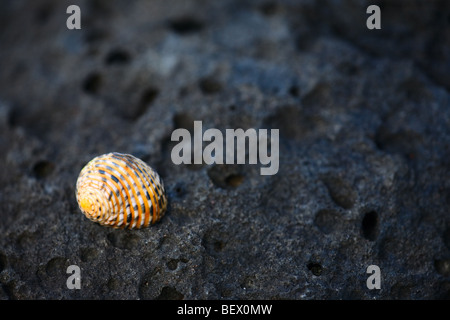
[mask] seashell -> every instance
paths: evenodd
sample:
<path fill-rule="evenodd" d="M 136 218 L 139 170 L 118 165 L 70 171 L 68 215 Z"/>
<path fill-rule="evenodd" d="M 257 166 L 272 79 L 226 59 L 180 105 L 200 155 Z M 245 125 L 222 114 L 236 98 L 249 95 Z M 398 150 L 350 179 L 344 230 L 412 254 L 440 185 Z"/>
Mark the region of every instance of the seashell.
<path fill-rule="evenodd" d="M 89 162 L 81 171 L 76 184 L 76 196 L 79 207 L 86 217 L 100 224 L 117 228 L 137 229 L 148 226 L 160 220 L 165 213 L 167 206 L 167 200 L 162 179 L 151 167 L 141 160 L 131 155 L 114 152 L 96 157 Z"/>

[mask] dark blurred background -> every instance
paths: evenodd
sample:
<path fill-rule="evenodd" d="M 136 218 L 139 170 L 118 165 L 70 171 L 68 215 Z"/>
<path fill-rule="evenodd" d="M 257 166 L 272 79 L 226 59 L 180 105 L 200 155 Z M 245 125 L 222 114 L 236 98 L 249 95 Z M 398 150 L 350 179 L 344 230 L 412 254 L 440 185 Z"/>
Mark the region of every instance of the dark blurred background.
<path fill-rule="evenodd" d="M 367 1 L 347 0 L 293 1 L 100 1 L 2 1 L 0 5 L 0 230 L 0 299 L 438 299 L 450 297 L 450 2 L 421 0 Z M 167 189 L 170 209 L 157 225 L 140 231 L 114 230 L 89 221 L 79 212 L 75 197 L 75 182 L 82 167 L 94 156 L 113 151 L 130 153 L 148 162 L 161 174 Z M 177 128 L 193 129 L 193 120 L 201 120 L 205 128 L 273 128 L 280 129 L 280 170 L 275 176 L 260 176 L 259 165 L 174 165 L 171 160 L 171 132 Z M 367 7 L 373 3 L 381 8 L 381 30 L 366 29 Z M 81 8 L 81 31 L 66 28 L 67 6 L 74 4 Z M 81 290 L 69 290 L 66 285 L 68 265 L 78 265 L 81 270 Z M 381 267 L 381 289 L 368 290 L 366 268 L 373 264 Z"/>

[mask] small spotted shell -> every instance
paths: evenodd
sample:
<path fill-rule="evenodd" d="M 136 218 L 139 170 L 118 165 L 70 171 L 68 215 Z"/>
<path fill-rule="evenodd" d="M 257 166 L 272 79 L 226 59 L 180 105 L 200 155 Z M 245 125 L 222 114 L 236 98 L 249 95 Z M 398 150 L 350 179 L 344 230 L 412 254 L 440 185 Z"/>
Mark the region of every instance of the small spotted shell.
<path fill-rule="evenodd" d="M 93 158 L 81 171 L 76 184 L 76 196 L 79 207 L 86 217 L 103 225 L 119 228 L 138 229 L 155 223 L 164 215 L 167 207 L 167 200 L 162 180 L 152 168 L 141 160 L 131 155 L 118 153 L 110 153 Z"/>

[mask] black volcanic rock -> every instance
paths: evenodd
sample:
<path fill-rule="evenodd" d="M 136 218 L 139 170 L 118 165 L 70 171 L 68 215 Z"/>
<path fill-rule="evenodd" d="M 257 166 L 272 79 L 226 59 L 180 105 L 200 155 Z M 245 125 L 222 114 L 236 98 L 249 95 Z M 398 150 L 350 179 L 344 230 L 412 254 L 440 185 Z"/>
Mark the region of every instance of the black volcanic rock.
<path fill-rule="evenodd" d="M 450 297 L 449 261 L 450 257 L 450 54 L 449 1 L 380 1 L 382 30 L 367 30 L 366 25 L 368 1 L 170 1 L 61 1 L 22 1 L 2 1 L 0 5 L 0 218 L 0 299 L 437 299 Z M 80 170 L 92 157 L 114 151 L 133 154 L 147 162 L 162 175 L 170 203 L 165 218 L 146 230 L 117 230 L 97 225 L 82 216 L 75 198 L 75 183 Z M 272 176 L 259 175 L 261 165 L 173 164 L 171 133 L 178 128 L 193 129 L 193 120 L 201 120 L 204 128 L 279 129 L 279 172 Z M 81 9 L 81 30 L 66 29 L 67 5 L 76 3 Z M 381 270 L 381 290 L 368 290 L 366 268 L 376 264 Z M 69 290 L 66 285 L 69 265 L 79 265 L 81 272 L 81 290 Z"/>

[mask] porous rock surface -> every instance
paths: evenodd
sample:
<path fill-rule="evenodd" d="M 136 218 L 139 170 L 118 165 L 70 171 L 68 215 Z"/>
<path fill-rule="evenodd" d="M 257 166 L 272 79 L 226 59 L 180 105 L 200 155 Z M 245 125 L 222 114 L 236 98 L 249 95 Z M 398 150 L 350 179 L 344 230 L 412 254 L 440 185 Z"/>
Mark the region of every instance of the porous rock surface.
<path fill-rule="evenodd" d="M 449 1 L 377 1 L 381 9 L 381 30 L 368 30 L 366 25 L 368 1 L 201 1 L 62 1 L 42 0 L 0 2 L 0 299 L 437 299 L 450 297 L 450 54 Z M 75 197 L 75 182 L 82 167 L 94 156 L 113 151 L 133 154 L 153 166 L 164 179 L 170 205 L 162 221 L 144 230 L 115 230 L 89 221 L 80 212 Z M 260 176 L 260 165 L 174 165 L 171 158 L 173 129 L 184 128 L 192 131 L 194 120 L 201 120 L 204 128 L 279 129 L 279 172 L 273 176 Z M 68 30 L 66 8 L 73 3 L 81 8 L 81 30 Z M 366 268 L 376 264 L 381 270 L 381 289 L 368 289 Z M 81 271 L 81 289 L 67 289 L 69 265 L 78 265 Z"/>

